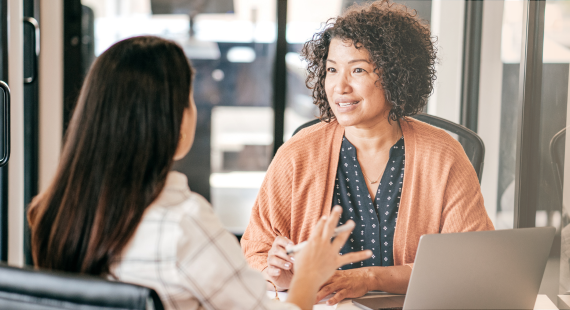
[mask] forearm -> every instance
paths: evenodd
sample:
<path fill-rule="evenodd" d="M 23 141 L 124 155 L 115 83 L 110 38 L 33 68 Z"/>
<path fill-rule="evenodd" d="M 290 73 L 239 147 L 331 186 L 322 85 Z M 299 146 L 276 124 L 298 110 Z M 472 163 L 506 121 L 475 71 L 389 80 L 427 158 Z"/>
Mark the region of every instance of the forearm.
<path fill-rule="evenodd" d="M 319 288 L 319 283 L 315 282 L 316 276 L 297 276 L 293 278 L 289 291 L 287 301 L 294 304 L 298 306 L 304 310 L 308 309 L 312 309 L 315 302 L 317 293 Z"/>
<path fill-rule="evenodd" d="M 402 265 L 400 266 L 378 267 L 365 267 L 367 270 L 366 276 L 367 286 L 369 291 L 378 290 L 398 294 L 404 294 L 406 293 L 412 270 L 410 266 Z"/>
<path fill-rule="evenodd" d="M 289 288 L 287 287 L 280 287 L 276 282 L 278 281 L 273 281 L 267 272 L 268 268 L 264 268 L 261 273 L 268 282 L 267 283 L 267 289 L 271 291 L 272 290 L 277 289 L 277 291 L 285 291 Z M 269 282 L 270 280 L 271 282 L 271 283 Z"/>

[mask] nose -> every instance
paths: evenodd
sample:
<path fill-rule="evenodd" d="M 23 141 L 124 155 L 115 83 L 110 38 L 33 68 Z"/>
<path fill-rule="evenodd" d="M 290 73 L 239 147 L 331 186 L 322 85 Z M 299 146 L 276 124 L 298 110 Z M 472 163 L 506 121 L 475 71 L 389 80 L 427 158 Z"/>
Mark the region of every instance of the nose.
<path fill-rule="evenodd" d="M 335 82 L 334 88 L 334 92 L 338 94 L 347 94 L 352 92 L 352 88 L 349 80 L 349 76 L 346 75 L 348 74 L 341 73 L 337 74 L 334 84 Z"/>

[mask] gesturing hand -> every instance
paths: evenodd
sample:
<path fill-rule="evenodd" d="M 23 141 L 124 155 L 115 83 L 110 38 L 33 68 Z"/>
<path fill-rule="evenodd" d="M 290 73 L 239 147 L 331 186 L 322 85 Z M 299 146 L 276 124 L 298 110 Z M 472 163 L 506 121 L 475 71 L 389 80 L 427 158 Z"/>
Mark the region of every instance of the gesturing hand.
<path fill-rule="evenodd" d="M 368 292 L 368 288 L 366 284 L 367 268 L 358 268 L 360 269 L 340 270 L 335 271 L 332 277 L 327 280 L 318 293 L 316 298 L 317 302 L 332 293 L 336 292 L 334 296 L 327 300 L 327 305 L 334 305 L 346 298 L 354 298 L 362 296 Z"/>
<path fill-rule="evenodd" d="M 335 206 L 332 211 L 330 217 L 324 217 L 319 220 L 310 237 L 306 246 L 295 255 L 295 276 L 289 292 L 288 300 L 298 305 L 303 309 L 311 309 L 319 288 L 333 275 L 338 268 L 349 263 L 363 260 L 368 258 L 373 254 L 370 250 L 348 253 L 340 256 L 339 252 L 350 234 L 350 231 L 341 232 L 331 243 L 332 237 L 342 210 L 340 206 Z M 354 229 L 354 221 L 349 221 L 344 225 L 350 225 Z M 308 302 L 307 297 L 312 297 Z"/>
<path fill-rule="evenodd" d="M 268 252 L 268 256 L 267 260 L 268 266 L 264 271 L 266 278 L 272 282 L 281 290 L 288 289 L 293 276 L 293 265 L 294 259 L 287 255 L 285 247 L 294 244 L 289 239 L 280 236 L 275 239 L 271 248 Z"/>

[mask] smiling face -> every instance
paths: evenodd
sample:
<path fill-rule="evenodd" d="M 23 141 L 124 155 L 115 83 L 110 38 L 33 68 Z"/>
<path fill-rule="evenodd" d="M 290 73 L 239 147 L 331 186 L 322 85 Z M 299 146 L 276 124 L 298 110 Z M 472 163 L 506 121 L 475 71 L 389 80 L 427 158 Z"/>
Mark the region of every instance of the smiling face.
<path fill-rule="evenodd" d="M 370 127 L 382 122 L 386 122 L 391 106 L 386 100 L 382 86 L 378 81 L 378 75 L 374 73 L 375 65 L 370 61 L 368 52 L 365 48 L 356 49 L 352 43 L 334 37 L 330 43 L 326 67 L 325 90 L 329 104 L 339 124 L 343 126 Z"/>

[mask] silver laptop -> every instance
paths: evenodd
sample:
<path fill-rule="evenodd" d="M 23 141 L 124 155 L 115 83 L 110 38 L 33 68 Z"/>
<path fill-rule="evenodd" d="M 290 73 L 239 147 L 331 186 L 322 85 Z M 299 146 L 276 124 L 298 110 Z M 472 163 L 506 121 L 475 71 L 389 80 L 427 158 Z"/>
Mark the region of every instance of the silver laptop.
<path fill-rule="evenodd" d="M 551 227 L 536 228 L 426 235 L 421 236 L 407 292 L 403 305 L 403 310 L 422 309 L 533 309 L 535 304 L 539 288 L 555 233 L 555 228 Z M 365 309 L 395 309 L 394 304 L 386 308 L 378 307 L 361 307 Z M 373 299 L 380 301 L 381 297 Z"/>

